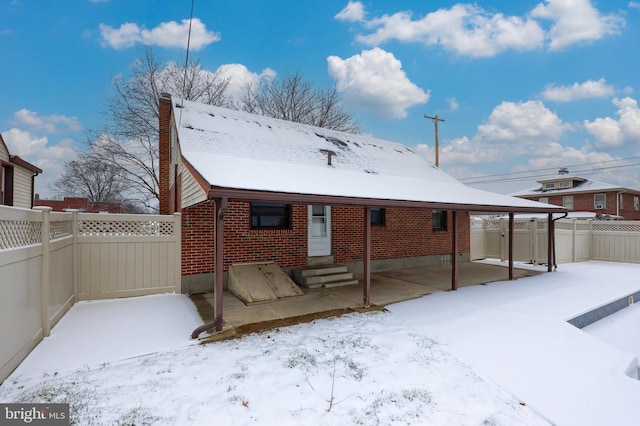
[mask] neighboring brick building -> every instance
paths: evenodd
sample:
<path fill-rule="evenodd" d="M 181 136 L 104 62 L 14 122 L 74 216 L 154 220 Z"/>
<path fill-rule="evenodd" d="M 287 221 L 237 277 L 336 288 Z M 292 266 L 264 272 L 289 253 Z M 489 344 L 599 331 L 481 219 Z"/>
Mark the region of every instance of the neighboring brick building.
<path fill-rule="evenodd" d="M 182 213 L 182 289 L 187 292 L 211 291 L 215 281 L 216 308 L 222 310 L 223 273 L 234 263 L 274 261 L 283 268 L 295 267 L 328 255 L 337 263 L 346 264 L 352 272 L 362 272 L 365 303 L 368 299 L 371 271 L 451 262 L 455 277 L 455 263 L 469 260 L 470 245 L 469 212 L 538 213 L 565 212 L 563 208 L 473 189 L 462 184 L 427 162 L 406 146 L 361 135 L 349 134 L 186 101 L 173 102 L 170 96 L 162 95 L 159 108 L 160 214 Z"/>
<path fill-rule="evenodd" d="M 7 147 L 1 135 L 0 136 L 0 205 L 28 208 L 33 207 L 35 180 L 36 175 L 43 173 L 41 169 L 15 155 L 10 155 Z"/>
<path fill-rule="evenodd" d="M 513 193 L 510 195 L 517 197 L 565 207 L 570 211 L 579 212 L 590 212 L 617 219 L 628 220 L 640 220 L 640 191 L 572 175 L 565 169 L 561 169 L 557 176 L 551 178 L 538 181 L 539 185 L 535 187 Z"/>
<path fill-rule="evenodd" d="M 99 213 L 103 212 L 112 213 L 123 213 L 123 207 L 121 203 L 95 202 L 90 202 L 87 198 L 77 197 L 64 197 L 63 200 L 52 200 L 40 199 L 39 194 L 35 194 L 34 206 L 47 206 L 52 207 L 53 211 L 64 211 L 68 209 L 73 209 L 88 213 Z"/>

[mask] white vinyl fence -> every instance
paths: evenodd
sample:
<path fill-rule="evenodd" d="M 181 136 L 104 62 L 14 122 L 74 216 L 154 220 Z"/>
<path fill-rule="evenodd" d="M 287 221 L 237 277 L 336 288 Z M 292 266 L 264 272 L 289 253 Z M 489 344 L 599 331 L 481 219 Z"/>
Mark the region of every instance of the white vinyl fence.
<path fill-rule="evenodd" d="M 4 380 L 59 320 L 75 301 L 180 291 L 181 273 L 181 219 L 179 214 L 171 216 L 95 214 L 72 212 L 51 212 L 49 207 L 41 207 L 31 210 L 0 206 L 0 343 L 0 382 Z"/>
<path fill-rule="evenodd" d="M 562 219 L 555 222 L 555 242 L 556 260 L 557 264 L 594 260 L 640 263 L 640 221 L 603 221 L 568 219 Z M 471 220 L 471 260 L 490 258 L 508 260 L 508 218 L 487 220 Z M 514 224 L 514 262 L 547 263 L 547 221 L 539 219 L 515 219 Z"/>

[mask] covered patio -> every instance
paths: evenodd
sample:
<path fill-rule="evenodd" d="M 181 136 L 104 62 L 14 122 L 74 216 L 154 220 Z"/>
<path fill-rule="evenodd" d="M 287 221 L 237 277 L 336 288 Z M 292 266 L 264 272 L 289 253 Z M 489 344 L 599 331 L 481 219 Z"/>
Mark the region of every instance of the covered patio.
<path fill-rule="evenodd" d="M 205 337 L 205 340 L 221 340 L 246 333 L 259 331 L 348 313 L 382 309 L 387 305 L 424 296 L 430 294 L 451 290 L 452 264 L 435 265 L 375 272 L 371 274 L 371 306 L 364 308 L 362 302 L 362 286 L 358 285 L 331 288 L 303 289 L 305 295 L 263 303 L 247 305 L 228 291 L 224 291 L 223 299 L 225 315 L 222 332 Z M 458 288 L 505 280 L 509 280 L 509 267 L 478 262 L 465 262 L 458 265 Z M 190 296 L 204 322 L 208 323 L 215 319 L 215 300 L 214 293 L 203 293 Z M 536 275 L 542 272 L 514 267 L 513 272 L 513 279 Z M 361 274 L 358 279 L 364 279 Z"/>

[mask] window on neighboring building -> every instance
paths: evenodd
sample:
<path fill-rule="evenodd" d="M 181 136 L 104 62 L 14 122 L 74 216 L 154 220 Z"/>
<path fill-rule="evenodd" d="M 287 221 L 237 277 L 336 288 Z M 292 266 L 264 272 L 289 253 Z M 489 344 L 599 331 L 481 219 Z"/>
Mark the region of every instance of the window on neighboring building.
<path fill-rule="evenodd" d="M 598 210 L 602 209 L 606 209 L 606 194 L 595 194 L 594 197 L 594 209 Z"/>
<path fill-rule="evenodd" d="M 547 183 L 544 185 L 544 189 L 546 190 L 550 189 L 554 189 L 555 187 L 555 183 Z"/>
<path fill-rule="evenodd" d="M 566 209 L 573 210 L 574 208 L 574 201 L 573 196 L 563 196 L 563 207 L 568 208 Z"/>
<path fill-rule="evenodd" d="M 558 186 L 560 187 L 558 188 L 570 188 L 572 186 L 572 182 L 570 181 L 562 181 L 564 182 L 560 182 Z"/>
<path fill-rule="evenodd" d="M 638 196 L 634 196 L 634 209 L 635 211 L 639 211 L 640 209 L 640 197 Z"/>
<path fill-rule="evenodd" d="M 291 218 L 291 209 L 290 205 L 277 203 L 253 202 L 250 206 L 251 228 L 257 229 L 262 228 L 268 228 L 285 229 L 290 228 Z"/>
<path fill-rule="evenodd" d="M 442 210 L 432 210 L 432 229 L 438 231 L 447 231 L 447 212 Z"/>
<path fill-rule="evenodd" d="M 383 208 L 372 208 L 370 209 L 371 213 L 371 225 L 374 226 L 384 226 L 385 224 L 385 209 Z"/>
<path fill-rule="evenodd" d="M 0 205 L 4 205 L 13 206 L 13 167 L 6 165 L 1 165 L 0 170 Z"/>
<path fill-rule="evenodd" d="M 619 208 L 620 210 L 624 209 L 624 194 L 620 193 L 622 194 L 619 194 Z"/>
<path fill-rule="evenodd" d="M 549 201 L 548 197 L 540 197 L 539 200 L 539 202 L 548 204 L 549 202 Z"/>

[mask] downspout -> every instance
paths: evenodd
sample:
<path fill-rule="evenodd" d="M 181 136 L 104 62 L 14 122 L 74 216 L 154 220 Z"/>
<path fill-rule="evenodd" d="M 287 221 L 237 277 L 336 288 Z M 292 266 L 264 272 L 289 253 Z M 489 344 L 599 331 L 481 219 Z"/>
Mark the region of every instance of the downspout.
<path fill-rule="evenodd" d="M 551 243 L 552 250 L 553 256 L 552 254 L 553 264 L 554 270 L 557 270 L 556 254 L 555 243 L 555 223 L 556 221 L 567 217 L 568 215 L 568 211 L 563 214 L 564 215 L 552 220 L 551 224 L 553 232 L 549 233 L 552 239 L 552 245 Z"/>
<path fill-rule="evenodd" d="M 215 243 L 215 252 L 214 256 L 215 272 L 214 298 L 215 302 L 214 313 L 214 320 L 195 329 L 191 335 L 191 339 L 196 339 L 202 333 L 213 329 L 216 333 L 222 331 L 223 325 L 223 277 L 224 241 L 224 219 L 228 206 L 228 198 L 214 198 L 216 209 L 216 220 L 214 225 Z"/>

